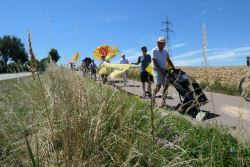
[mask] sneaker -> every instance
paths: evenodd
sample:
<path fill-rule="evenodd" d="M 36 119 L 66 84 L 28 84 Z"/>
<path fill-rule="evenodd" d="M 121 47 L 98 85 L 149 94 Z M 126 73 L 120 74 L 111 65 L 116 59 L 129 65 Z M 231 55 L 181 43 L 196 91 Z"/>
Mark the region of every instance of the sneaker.
<path fill-rule="evenodd" d="M 158 107 L 163 108 L 168 108 L 168 105 L 164 102 L 165 103 L 160 103 L 162 104 Z"/>
<path fill-rule="evenodd" d="M 146 96 L 146 92 L 144 92 L 142 97 L 145 98 Z"/>

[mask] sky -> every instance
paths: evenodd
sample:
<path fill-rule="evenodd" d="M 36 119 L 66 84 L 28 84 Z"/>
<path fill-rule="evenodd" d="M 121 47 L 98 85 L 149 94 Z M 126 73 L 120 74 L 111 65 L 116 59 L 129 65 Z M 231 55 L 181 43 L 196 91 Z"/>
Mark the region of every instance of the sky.
<path fill-rule="evenodd" d="M 172 25 L 168 24 L 171 30 L 169 44 L 172 48 L 170 53 L 172 61 L 175 66 L 204 66 L 204 58 L 202 53 L 203 41 L 202 29 L 204 24 L 206 26 L 207 48 L 207 63 L 211 66 L 227 66 L 246 65 L 246 56 L 250 56 L 250 0 L 153 0 L 106 0 L 108 1 L 101 0 L 37 0 L 0 0 L 0 36 L 9 35 L 14 35 L 20 39 L 25 45 L 26 51 L 28 51 L 27 33 L 29 28 L 32 34 L 31 38 L 33 50 L 39 60 L 48 56 L 49 49 L 56 48 L 61 58 L 57 64 L 67 64 L 76 51 L 79 52 L 81 59 L 88 57 L 93 58 L 92 53 L 96 48 L 105 44 L 109 46 L 117 46 L 121 53 L 111 60 L 111 63 L 118 63 L 121 58 L 121 54 L 124 53 L 129 62 L 137 62 L 139 56 L 142 54 L 141 47 L 146 46 L 150 55 L 153 48 L 157 46 L 156 42 L 160 36 L 166 36 L 166 32 L 162 31 L 165 27 L 164 23 L 167 16 Z M 98 64 L 100 60 L 94 61 Z"/>

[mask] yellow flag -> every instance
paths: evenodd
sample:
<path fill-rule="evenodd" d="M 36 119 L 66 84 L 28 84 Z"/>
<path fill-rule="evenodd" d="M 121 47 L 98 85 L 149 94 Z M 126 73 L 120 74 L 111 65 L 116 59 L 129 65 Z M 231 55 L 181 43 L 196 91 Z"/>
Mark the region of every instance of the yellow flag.
<path fill-rule="evenodd" d="M 71 58 L 76 64 L 77 62 L 77 60 L 80 59 L 79 53 L 78 52 Z"/>
<path fill-rule="evenodd" d="M 110 75 L 111 78 L 114 78 L 125 72 L 127 70 L 128 70 L 131 65 L 132 64 L 112 64 L 104 62 L 103 62 L 101 71 L 103 69 L 104 69 L 108 71 L 114 70 Z"/>
<path fill-rule="evenodd" d="M 145 70 L 151 74 L 153 77 L 153 74 L 152 61 L 147 67 Z M 171 67 L 168 63 L 167 61 L 166 66 L 167 71 L 168 70 L 172 68 Z M 171 60 L 171 59 L 168 53 L 167 52 L 168 59 Z"/>
<path fill-rule="evenodd" d="M 111 50 L 106 57 L 106 60 L 110 60 L 118 54 L 121 52 L 119 50 L 115 45 Z"/>

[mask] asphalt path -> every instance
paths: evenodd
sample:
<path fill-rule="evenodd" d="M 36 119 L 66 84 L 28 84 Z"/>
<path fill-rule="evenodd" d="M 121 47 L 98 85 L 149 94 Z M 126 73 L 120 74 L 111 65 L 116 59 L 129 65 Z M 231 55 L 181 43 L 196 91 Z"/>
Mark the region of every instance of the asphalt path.
<path fill-rule="evenodd" d="M 216 93 L 204 92 L 207 98 L 211 101 L 204 106 L 200 107 L 202 112 L 206 112 L 206 116 L 204 122 L 199 122 L 195 119 L 198 111 L 193 110 L 189 111 L 186 115 L 182 115 L 176 111 L 176 107 L 178 103 L 180 103 L 179 95 L 174 87 L 170 86 L 168 90 L 168 94 L 166 102 L 171 108 L 174 114 L 181 116 L 194 123 L 194 124 L 198 124 L 207 123 L 212 124 L 216 123 L 220 126 L 228 125 L 230 127 L 235 127 L 236 130 L 231 129 L 230 132 L 233 136 L 238 137 L 238 128 L 242 127 L 241 136 L 243 140 L 250 140 L 250 102 L 246 101 L 240 97 L 225 95 Z M 119 78 L 113 78 L 115 79 L 108 78 L 108 84 L 105 85 L 113 86 L 129 94 L 143 96 L 143 91 L 141 86 L 141 82 L 129 80 L 126 81 L 126 86 L 124 86 L 123 79 Z M 162 92 L 162 88 L 156 96 L 156 100 L 157 104 L 161 103 Z M 99 79 L 98 74 L 95 82 L 102 83 Z M 148 97 L 142 99 L 150 101 L 150 98 Z M 242 114 L 242 119 L 238 119 L 241 112 Z M 151 89 L 155 88 L 155 84 L 152 84 Z M 242 108 L 240 110 L 240 104 L 242 104 Z"/>
<path fill-rule="evenodd" d="M 30 72 L 26 72 L 24 73 L 17 73 L 5 74 L 1 74 L 0 76 L 0 80 L 4 80 L 17 78 L 31 75 L 31 73 Z"/>

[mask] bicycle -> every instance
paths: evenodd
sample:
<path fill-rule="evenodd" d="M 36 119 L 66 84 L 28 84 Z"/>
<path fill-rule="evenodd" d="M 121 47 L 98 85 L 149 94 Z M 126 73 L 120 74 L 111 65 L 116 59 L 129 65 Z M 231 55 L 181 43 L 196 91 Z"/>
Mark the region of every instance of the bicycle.
<path fill-rule="evenodd" d="M 241 81 L 239 85 L 239 90 L 240 94 L 245 100 L 250 101 L 250 74 L 247 79 L 247 77 L 244 77 Z M 249 68 L 250 56 L 248 56 L 246 57 L 247 65 Z"/>

